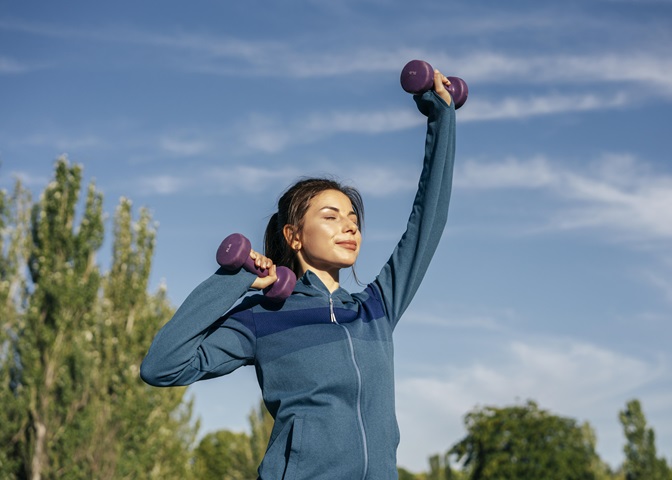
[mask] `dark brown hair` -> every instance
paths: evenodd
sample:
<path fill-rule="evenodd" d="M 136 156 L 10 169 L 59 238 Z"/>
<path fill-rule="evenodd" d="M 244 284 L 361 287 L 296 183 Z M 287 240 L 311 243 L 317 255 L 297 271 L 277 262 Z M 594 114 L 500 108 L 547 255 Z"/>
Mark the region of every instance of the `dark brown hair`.
<path fill-rule="evenodd" d="M 360 231 L 363 227 L 364 213 L 362 198 L 358 190 L 353 187 L 343 185 L 334 179 L 326 178 L 305 178 L 298 181 L 287 189 L 278 200 L 278 211 L 270 217 L 264 236 L 265 253 L 277 266 L 285 266 L 291 269 L 299 276 L 301 272 L 295 253 L 284 237 L 283 231 L 284 225 L 292 225 L 301 230 L 303 223 L 304 216 L 310 205 L 311 200 L 320 193 L 326 190 L 337 190 L 347 196 L 351 201 Z"/>

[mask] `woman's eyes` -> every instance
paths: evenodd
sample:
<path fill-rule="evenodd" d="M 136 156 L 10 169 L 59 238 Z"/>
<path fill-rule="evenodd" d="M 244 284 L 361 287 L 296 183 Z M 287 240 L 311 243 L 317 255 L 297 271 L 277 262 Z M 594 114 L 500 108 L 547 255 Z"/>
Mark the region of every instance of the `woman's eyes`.
<path fill-rule="evenodd" d="M 338 217 L 336 216 L 331 215 L 327 216 L 322 217 L 326 220 L 330 220 L 330 221 L 334 220 L 338 220 Z M 359 228 L 358 221 L 358 219 L 354 218 L 349 218 L 350 221 L 355 224 L 356 227 Z"/>

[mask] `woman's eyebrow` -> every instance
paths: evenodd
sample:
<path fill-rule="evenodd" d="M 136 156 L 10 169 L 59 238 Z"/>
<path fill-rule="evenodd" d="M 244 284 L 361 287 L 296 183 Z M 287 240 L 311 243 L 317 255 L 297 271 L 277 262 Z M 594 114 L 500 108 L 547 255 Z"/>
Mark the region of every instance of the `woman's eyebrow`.
<path fill-rule="evenodd" d="M 338 208 L 333 206 L 325 206 L 321 208 L 320 211 L 325 210 L 331 210 L 339 213 L 342 211 Z M 356 212 L 353 210 L 352 210 L 347 214 L 350 215 L 355 215 L 356 217 Z"/>

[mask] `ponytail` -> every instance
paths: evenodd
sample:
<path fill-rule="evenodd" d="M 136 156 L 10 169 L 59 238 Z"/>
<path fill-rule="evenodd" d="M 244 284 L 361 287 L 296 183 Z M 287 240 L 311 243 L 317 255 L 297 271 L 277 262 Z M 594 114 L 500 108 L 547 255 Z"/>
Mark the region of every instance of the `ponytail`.
<path fill-rule="evenodd" d="M 284 223 L 279 222 L 279 213 L 275 212 L 270 218 L 264 234 L 264 254 L 274 262 L 278 266 L 284 266 L 289 268 L 297 274 L 298 267 L 295 254 L 285 239 L 283 231 Z"/>

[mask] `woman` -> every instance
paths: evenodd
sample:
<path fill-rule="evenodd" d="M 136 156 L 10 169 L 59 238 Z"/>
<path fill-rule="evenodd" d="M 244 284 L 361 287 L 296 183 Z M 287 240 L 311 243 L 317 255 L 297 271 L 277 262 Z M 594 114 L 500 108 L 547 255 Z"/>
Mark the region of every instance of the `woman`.
<path fill-rule="evenodd" d="M 396 457 L 399 433 L 395 415 L 392 331 L 416 292 L 439 241 L 446 221 L 451 188 L 455 138 L 455 110 L 446 87 L 450 82 L 436 70 L 433 90 L 414 97 L 420 111 L 428 117 L 424 164 L 407 229 L 390 258 L 374 281 L 359 293 L 351 295 L 339 286 L 339 270 L 353 266 L 358 255 L 361 241 L 360 224 L 363 213 L 359 193 L 330 180 L 314 179 L 301 181 L 288 190 L 278 202 L 278 213 L 271 218 L 266 233 L 266 255 L 250 252 L 257 266 L 270 269 L 270 276 L 261 279 L 243 270 L 231 273 L 221 269 L 196 288 L 157 335 L 141 367 L 141 377 L 149 384 L 159 386 L 183 385 L 227 374 L 243 365 L 254 365 L 265 404 L 275 421 L 269 445 L 259 469 L 259 479 L 351 480 L 355 479 L 388 480 L 397 478 Z M 268 301 L 261 295 L 246 295 L 249 288 L 263 289 L 274 281 L 276 264 L 291 267 L 299 279 L 291 296 L 279 304 Z"/>

